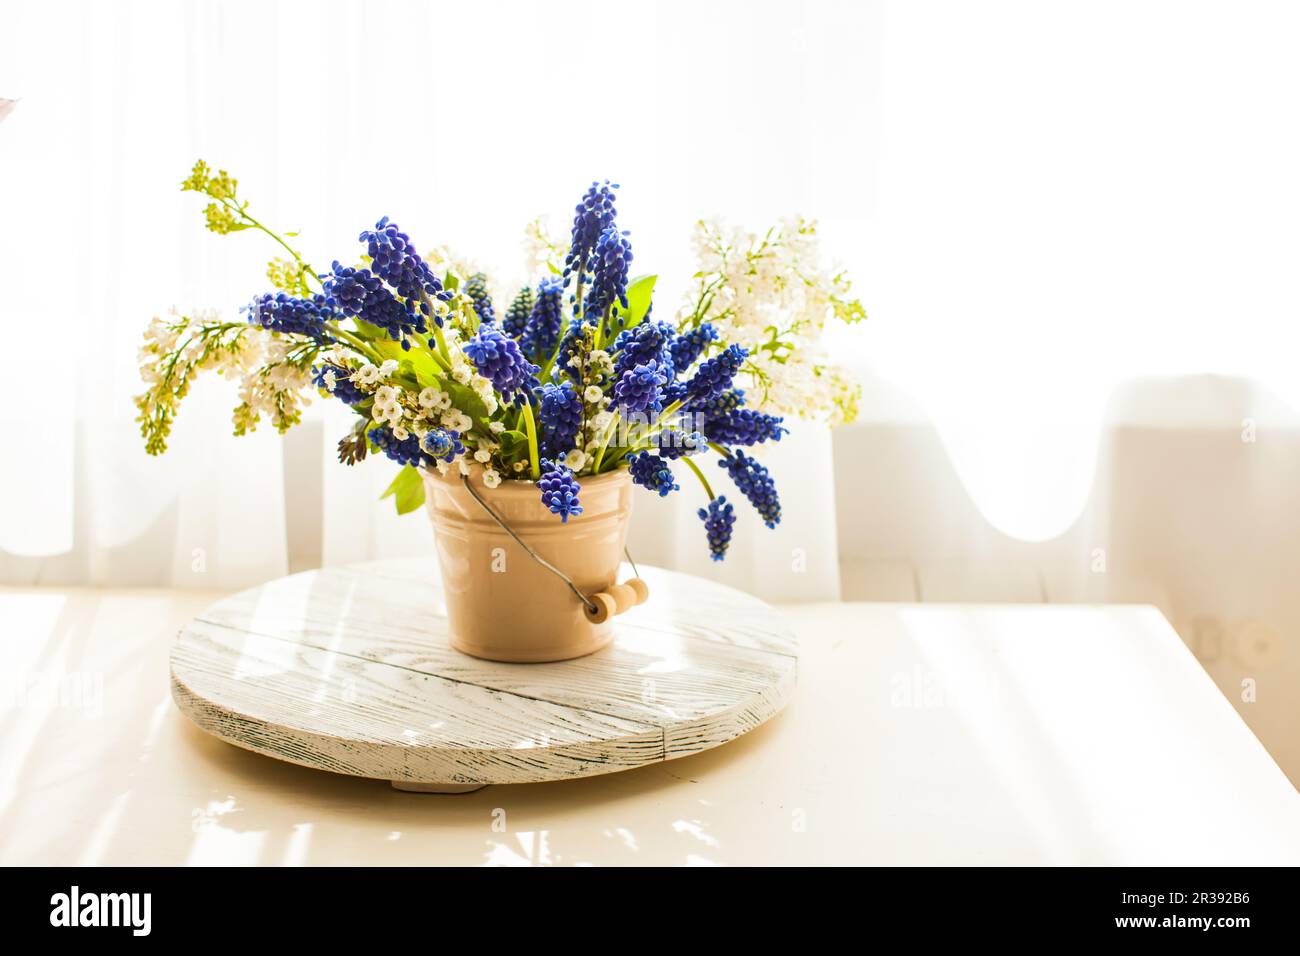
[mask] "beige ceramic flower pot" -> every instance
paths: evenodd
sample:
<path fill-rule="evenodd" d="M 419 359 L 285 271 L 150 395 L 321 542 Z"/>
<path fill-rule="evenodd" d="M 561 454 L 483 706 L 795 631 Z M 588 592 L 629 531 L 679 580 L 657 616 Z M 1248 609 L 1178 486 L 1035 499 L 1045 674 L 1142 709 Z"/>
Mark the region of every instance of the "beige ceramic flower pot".
<path fill-rule="evenodd" d="M 612 623 L 592 624 L 582 603 L 559 577 L 537 563 L 495 523 L 468 491 L 455 470 L 445 476 L 425 470 L 426 504 L 434 526 L 453 647 L 476 657 L 506 662 L 544 662 L 576 658 L 601 649 L 612 639 Z M 631 480 L 626 469 L 581 481 L 582 515 L 570 516 L 566 524 L 542 505 L 537 487 L 532 481 L 504 481 L 495 490 L 485 487 L 478 471 L 469 480 L 486 503 L 531 548 L 570 577 L 586 595 L 606 590 L 613 586 L 623 554 L 631 508 Z"/>

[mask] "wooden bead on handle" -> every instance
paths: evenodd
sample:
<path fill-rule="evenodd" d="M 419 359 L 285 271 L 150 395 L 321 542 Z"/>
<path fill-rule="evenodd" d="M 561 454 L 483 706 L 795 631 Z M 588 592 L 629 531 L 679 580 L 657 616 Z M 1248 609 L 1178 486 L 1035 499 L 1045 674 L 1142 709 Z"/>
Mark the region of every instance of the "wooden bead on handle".
<path fill-rule="evenodd" d="M 609 594 L 614 600 L 616 605 L 616 614 L 623 614 L 637 604 L 637 596 L 636 591 L 625 584 L 617 584 L 610 587 L 605 593 Z"/>
<path fill-rule="evenodd" d="M 608 593 L 599 592 L 589 595 L 589 600 L 596 606 L 595 610 L 584 604 L 584 612 L 589 620 L 594 624 L 602 624 L 616 613 L 616 604 L 614 600 Z"/>
<path fill-rule="evenodd" d="M 635 603 L 638 605 L 643 604 L 648 600 L 649 594 L 649 589 L 646 582 L 638 577 L 635 577 L 624 582 L 624 586 L 631 588 L 636 594 L 636 599 Z"/>
<path fill-rule="evenodd" d="M 591 622 L 597 624 L 603 623 L 611 617 L 625 612 L 647 600 L 649 595 L 648 585 L 641 578 L 633 578 L 624 583 L 613 585 L 605 591 L 594 593 L 588 597 L 597 606 L 596 610 L 584 605 L 584 611 Z"/>

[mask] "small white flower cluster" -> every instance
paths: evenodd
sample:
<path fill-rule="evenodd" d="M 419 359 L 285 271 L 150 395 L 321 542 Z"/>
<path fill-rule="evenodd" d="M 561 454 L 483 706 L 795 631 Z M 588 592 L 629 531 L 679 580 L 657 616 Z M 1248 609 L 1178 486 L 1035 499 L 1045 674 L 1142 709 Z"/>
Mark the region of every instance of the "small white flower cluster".
<path fill-rule="evenodd" d="M 234 411 L 235 434 L 243 434 L 254 429 L 264 413 L 281 433 L 301 421 L 302 409 L 310 402 L 306 390 L 311 378 L 310 363 L 304 363 L 294 355 L 295 343 L 273 334 L 261 336 L 263 353 L 258 357 L 259 364 L 245 369 L 239 387 L 240 403 Z"/>
<path fill-rule="evenodd" d="M 500 406 L 491 380 L 479 374 L 460 349 L 456 347 L 451 354 L 451 373 L 455 381 L 472 389 L 484 404 L 489 415 L 494 414 Z"/>
<path fill-rule="evenodd" d="M 535 275 L 558 274 L 562 268 L 568 251 L 567 245 L 557 240 L 551 235 L 546 217 L 537 217 L 526 227 L 524 243 L 526 275 Z"/>
<path fill-rule="evenodd" d="M 606 394 L 602 385 L 612 380 L 614 369 L 613 359 L 605 349 L 591 349 L 590 351 L 576 350 L 567 364 L 581 376 L 580 398 L 583 404 L 583 432 L 576 436 L 577 445 L 565 454 L 562 462 L 576 474 L 594 462 L 600 448 L 610 440 L 609 432 L 614 423 L 614 413 L 610 409 L 612 397 Z"/>
<path fill-rule="evenodd" d="M 493 457 L 500 449 L 499 443 L 487 438 L 479 438 L 472 458 L 483 467 L 483 482 L 489 488 L 495 488 L 499 486 L 503 477 L 493 464 Z"/>
<path fill-rule="evenodd" d="M 135 400 L 147 452 L 158 455 L 164 450 L 180 401 L 187 395 L 198 373 L 212 371 L 242 379 L 263 361 L 263 336 L 248 333 L 251 327 L 243 323 L 224 323 L 213 311 L 200 311 L 186 317 L 173 308 L 165 318 L 154 317 L 148 326 L 138 356 L 141 378 L 146 388 Z"/>
<path fill-rule="evenodd" d="M 763 411 L 840 423 L 856 417 L 860 388 L 846 371 L 828 360 L 820 341 L 826 322 L 832 318 L 851 323 L 866 318 L 861 303 L 849 298 L 850 284 L 843 270 L 828 270 L 821 265 L 815 223 L 801 219 L 786 220 L 761 235 L 724 227 L 718 222 L 699 221 L 694 238 L 698 261 L 699 285 L 678 317 L 683 322 L 709 321 L 716 327 L 723 342 L 740 344 L 750 351 L 743 371 L 752 379 L 748 404 Z"/>
<path fill-rule="evenodd" d="M 337 349 L 322 356 L 331 364 L 350 369 L 348 380 L 360 391 L 371 396 L 372 402 L 370 417 L 374 425 L 387 427 L 398 441 L 405 441 L 413 435 L 421 439 L 434 427 L 445 427 L 466 435 L 473 428 L 473 422 L 470 416 L 455 408 L 450 395 L 434 386 L 429 386 L 414 394 L 390 379 L 400 366 L 396 360 L 385 360 L 378 366 L 365 362 L 358 362 L 346 352 Z M 332 376 L 327 372 L 324 382 L 329 388 Z"/>

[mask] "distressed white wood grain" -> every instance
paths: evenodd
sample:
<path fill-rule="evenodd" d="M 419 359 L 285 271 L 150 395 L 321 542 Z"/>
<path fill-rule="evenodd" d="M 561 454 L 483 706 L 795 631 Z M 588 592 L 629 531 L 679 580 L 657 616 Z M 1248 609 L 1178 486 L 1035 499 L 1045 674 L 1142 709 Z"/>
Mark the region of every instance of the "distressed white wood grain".
<path fill-rule="evenodd" d="M 726 742 L 760 724 L 781 709 L 796 683 L 796 642 L 778 614 L 748 595 L 682 575 L 642 568 L 653 589 L 651 603 L 620 618 L 612 647 L 583 659 L 549 664 L 506 664 L 478 660 L 450 649 L 434 561 L 377 562 L 293 575 L 231 597 L 209 608 L 182 631 L 172 655 L 173 694 L 180 708 L 205 730 L 248 749 L 324 770 L 411 783 L 461 785 L 543 781 L 610 772 L 687 755 Z"/>

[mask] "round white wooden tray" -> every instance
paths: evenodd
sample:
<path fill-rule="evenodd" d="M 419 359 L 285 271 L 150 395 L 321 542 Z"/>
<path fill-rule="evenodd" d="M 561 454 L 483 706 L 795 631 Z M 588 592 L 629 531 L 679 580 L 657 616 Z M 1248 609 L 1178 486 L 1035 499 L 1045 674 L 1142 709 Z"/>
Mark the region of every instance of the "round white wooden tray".
<path fill-rule="evenodd" d="M 431 559 L 378 562 L 293 574 L 218 602 L 184 627 L 171 653 L 172 694 L 179 708 L 203 730 L 258 753 L 317 769 L 390 781 L 399 789 L 461 793 L 489 784 L 539 782 L 613 772 L 697 753 L 738 737 L 779 712 L 796 684 L 797 643 L 779 614 L 755 597 L 691 576 L 642 566 L 651 600 L 616 619 L 613 645 L 579 660 L 544 664 L 507 664 L 480 660 L 450 649 L 436 562 Z"/>

